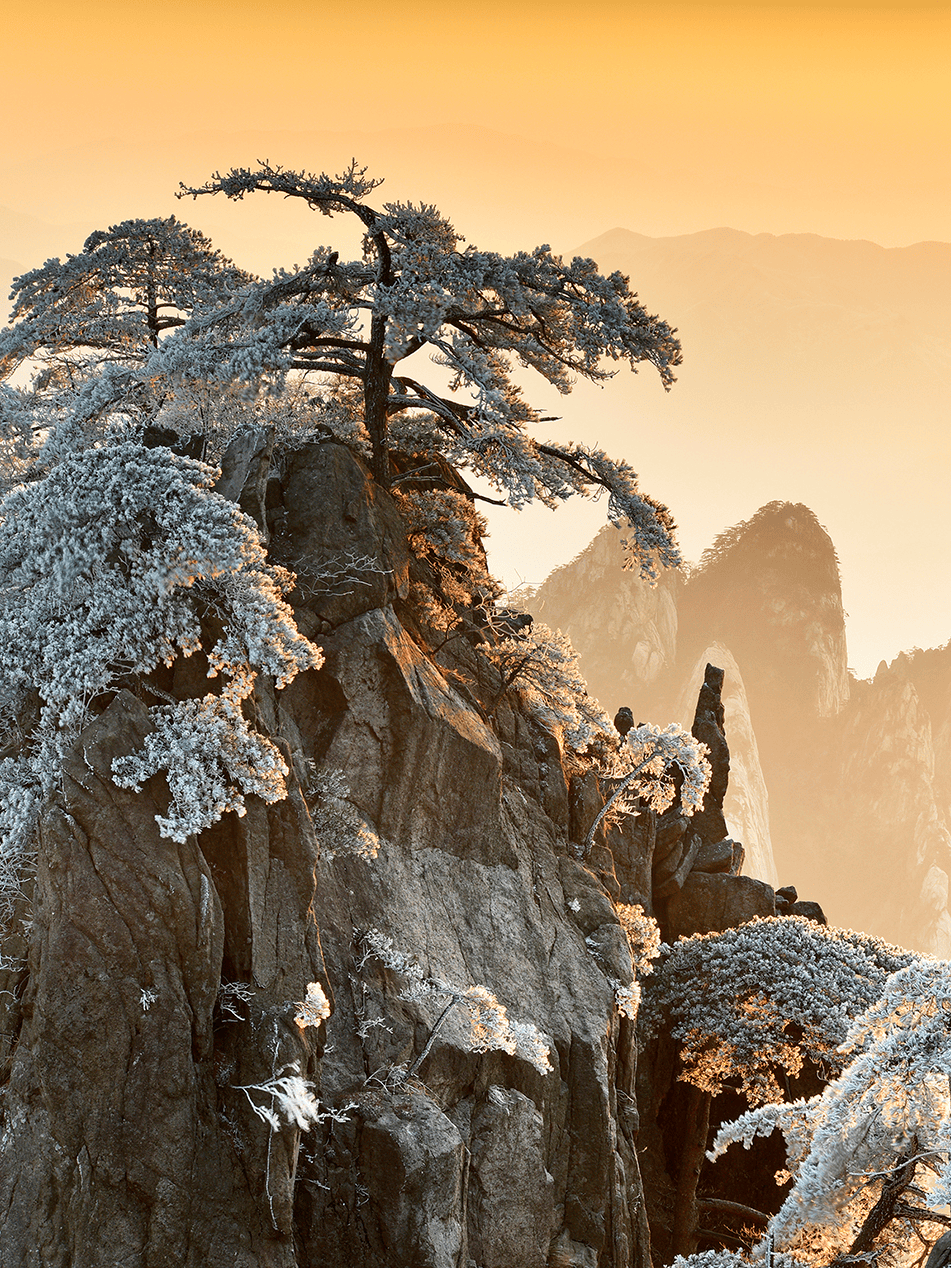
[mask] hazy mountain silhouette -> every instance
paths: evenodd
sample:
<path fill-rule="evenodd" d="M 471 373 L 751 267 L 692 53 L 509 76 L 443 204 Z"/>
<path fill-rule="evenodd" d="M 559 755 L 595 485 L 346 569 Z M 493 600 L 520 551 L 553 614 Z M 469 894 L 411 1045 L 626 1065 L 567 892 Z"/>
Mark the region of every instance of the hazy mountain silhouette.
<path fill-rule="evenodd" d="M 727 738 L 739 769 L 733 807 L 724 807 L 732 830 L 755 841 L 753 875 L 762 875 L 771 849 L 779 881 L 822 903 L 831 921 L 943 956 L 951 955 L 951 643 L 930 651 L 915 650 L 881 666 L 872 681 L 848 674 L 839 571 L 833 542 L 810 509 L 800 504 L 773 503 L 719 536 L 684 583 L 665 581 L 656 592 L 621 570 L 622 554 L 618 532 L 606 528 L 577 558 L 554 573 L 526 603 L 544 622 L 567 631 L 580 653 L 582 673 L 610 713 L 623 700 L 640 720 L 686 722 L 684 702 L 695 689 L 699 664 L 718 659 L 733 681 L 724 685 L 735 697 L 727 711 Z"/>
<path fill-rule="evenodd" d="M 644 299 L 678 325 L 688 355 L 682 377 L 689 380 L 691 363 L 726 373 L 734 390 L 745 395 L 761 389 L 774 407 L 778 389 L 797 398 L 814 398 L 817 378 L 830 380 L 823 388 L 834 396 L 854 400 L 855 375 L 861 375 L 873 400 L 885 384 L 907 395 L 909 387 L 951 386 L 951 243 L 928 242 L 888 249 L 866 241 L 841 241 L 810 234 L 752 234 L 721 228 L 679 237 L 651 238 L 618 228 L 580 247 L 605 269 L 619 269 L 630 276 Z"/>

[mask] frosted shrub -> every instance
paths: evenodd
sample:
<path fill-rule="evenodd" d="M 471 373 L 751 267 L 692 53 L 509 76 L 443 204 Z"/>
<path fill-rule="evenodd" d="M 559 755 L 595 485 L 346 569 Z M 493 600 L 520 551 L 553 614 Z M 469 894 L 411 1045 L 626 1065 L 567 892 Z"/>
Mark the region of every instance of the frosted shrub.
<path fill-rule="evenodd" d="M 414 586 L 414 597 L 425 621 L 435 629 L 448 629 L 458 621 L 455 607 L 470 608 L 475 604 L 494 599 L 500 588 L 488 571 L 481 540 L 487 529 L 485 518 L 477 512 L 469 498 L 454 489 L 395 489 L 394 493 L 406 527 L 409 547 L 415 556 L 428 561 L 434 573 L 435 589 Z"/>
<path fill-rule="evenodd" d="M 890 973 L 916 960 L 917 956 L 853 931 L 827 928 L 801 917 L 760 918 L 720 933 L 698 934 L 663 948 L 647 993 L 643 1020 L 655 1028 L 663 1017 L 673 1037 L 682 1044 L 683 1079 L 714 1095 L 727 1085 L 737 1084 L 751 1105 L 782 1100 L 776 1070 L 798 1075 L 806 1058 L 829 1072 L 839 1072 L 846 1060 L 840 1048 L 855 1017 L 879 997 Z"/>
<path fill-rule="evenodd" d="M 636 814 L 639 802 L 643 801 L 659 815 L 667 810 L 679 796 L 680 809 L 688 817 L 702 809 L 704 797 L 709 786 L 711 775 L 707 747 L 674 723 L 662 728 L 648 723 L 632 729 L 603 768 L 603 777 L 617 784 L 590 828 L 585 843 L 585 850 L 589 849 L 598 828 L 605 819 L 609 823 L 624 815 Z"/>
<path fill-rule="evenodd" d="M 467 497 L 453 489 L 398 489 L 394 492 L 406 526 L 409 546 L 414 554 L 463 565 L 470 571 L 484 570 L 484 555 L 477 543 L 487 530 L 487 521 L 475 509 Z"/>
<path fill-rule="evenodd" d="M 343 771 L 337 768 L 326 768 L 315 774 L 307 790 L 314 829 L 324 857 L 331 860 L 339 855 L 351 855 L 370 860 L 375 858 L 383 841 L 350 802 L 350 788 Z"/>
<path fill-rule="evenodd" d="M 329 1119 L 338 1122 L 343 1121 L 352 1105 L 340 1110 L 333 1110 L 321 1105 L 314 1094 L 314 1085 L 301 1077 L 299 1063 L 293 1062 L 284 1068 L 283 1072 L 259 1084 L 245 1085 L 236 1085 L 236 1090 L 244 1091 L 253 1112 L 276 1132 L 286 1125 L 294 1126 L 304 1131 Z M 269 1104 L 259 1105 L 252 1096 L 252 1091 L 268 1097 Z"/>
<path fill-rule="evenodd" d="M 661 943 L 660 929 L 656 920 L 647 914 L 640 904 L 615 904 L 614 909 L 628 942 L 635 971 L 638 975 L 649 975 L 654 971 L 653 961 L 660 955 Z"/>
<path fill-rule="evenodd" d="M 204 649 L 209 677 L 221 680 L 221 692 L 151 708 L 156 728 L 140 754 L 118 761 L 117 779 L 134 786 L 158 769 L 166 769 L 174 800 L 161 831 L 179 840 L 242 804 L 242 793 L 255 792 L 271 800 L 284 794 L 284 766 L 272 744 L 252 729 L 240 712 L 258 671 L 270 674 L 281 688 L 303 669 L 319 666 L 322 654 L 298 632 L 283 596 L 292 583 L 291 574 L 268 565 L 255 525 L 239 508 L 209 490 L 216 473 L 209 467 L 129 439 L 71 455 L 55 465 L 44 478 L 16 488 L 0 505 L 0 696 L 8 714 L 29 718 L 33 699 L 36 724 L 21 740 L 19 756 L 4 763 L 0 776 L 8 790 L 22 789 L 7 805 L 2 848 L 16 851 L 29 836 L 39 797 L 56 784 L 61 756 L 90 716 L 91 703 L 121 686 L 143 684 L 154 669 Z M 204 633 L 210 621 L 218 633 L 210 640 Z"/>
<path fill-rule="evenodd" d="M 811 1268 L 813 1261 L 794 1257 L 786 1253 L 772 1252 L 767 1260 L 760 1254 L 751 1257 L 738 1252 L 723 1249 L 706 1251 L 685 1257 L 677 1255 L 674 1259 L 672 1268 L 750 1268 L 754 1264 L 768 1268 Z"/>
<path fill-rule="evenodd" d="M 641 991 L 640 984 L 635 980 L 626 985 L 615 979 L 609 979 L 615 995 L 615 1006 L 618 1012 L 632 1021 L 636 1021 L 641 997 Z"/>
<path fill-rule="evenodd" d="M 502 684 L 495 703 L 511 687 L 517 689 L 525 705 L 546 727 L 564 731 L 571 747 L 581 751 L 596 737 L 611 734 L 610 722 L 598 703 L 589 695 L 578 666 L 578 657 L 569 640 L 563 633 L 536 622 L 517 635 L 506 635 L 494 643 L 483 644 L 480 649 L 498 669 L 502 677 Z"/>
<path fill-rule="evenodd" d="M 284 778 L 289 771 L 275 746 L 263 736 L 253 731 L 241 713 L 240 702 L 227 697 L 210 695 L 198 700 L 189 700 L 151 710 L 155 728 L 146 738 L 141 752 L 113 761 L 115 784 L 141 792 L 141 783 L 157 772 L 164 771 L 172 797 L 167 817 L 155 816 L 162 835 L 181 842 L 217 821 L 228 810 L 245 815 L 244 794 L 254 793 L 269 803 L 281 800 L 286 794 Z"/>
<path fill-rule="evenodd" d="M 414 1074 L 430 1050 L 439 1030 L 453 1007 L 460 1006 L 466 1013 L 469 1025 L 469 1045 L 471 1051 L 480 1052 L 499 1049 L 529 1062 L 543 1074 L 551 1071 L 550 1050 L 541 1032 L 530 1022 L 510 1022 L 505 1008 L 488 988 L 482 985 L 462 987 L 440 978 L 427 977 L 418 962 L 377 929 L 370 929 L 363 936 L 365 952 L 361 967 L 371 955 L 387 968 L 406 979 L 400 998 L 417 1004 L 441 998 L 449 999 L 430 1033 L 429 1040 L 409 1071 Z"/>
<path fill-rule="evenodd" d="M 307 985 L 305 1000 L 298 1003 L 294 1019 L 299 1028 L 304 1029 L 317 1026 L 330 1016 L 330 1004 L 320 984 L 316 982 L 312 982 Z"/>

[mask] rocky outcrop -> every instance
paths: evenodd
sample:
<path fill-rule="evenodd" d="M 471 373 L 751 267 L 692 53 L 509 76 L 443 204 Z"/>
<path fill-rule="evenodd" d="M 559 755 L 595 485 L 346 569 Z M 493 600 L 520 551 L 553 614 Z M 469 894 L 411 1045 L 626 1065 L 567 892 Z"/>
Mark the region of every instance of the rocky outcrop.
<path fill-rule="evenodd" d="M 689 729 L 707 662 L 724 667 L 723 705 L 731 752 L 731 775 L 724 810 L 731 832 L 746 845 L 746 872 L 775 886 L 777 875 L 770 833 L 769 801 L 744 681 L 734 656 L 724 643 L 711 640 L 699 646 L 691 633 L 691 660 L 685 665 L 685 653 L 678 655 L 678 612 L 686 591 L 679 575 L 666 572 L 654 588 L 624 568 L 619 531 L 608 526 L 571 563 L 554 572 L 542 586 L 525 600 L 526 607 L 539 619 L 570 634 L 588 688 L 611 714 L 620 703 L 631 705 L 637 720 L 665 724 L 673 719 Z"/>
<path fill-rule="evenodd" d="M 270 806 L 249 796 L 246 809 L 178 845 L 158 834 L 169 791 L 158 775 L 136 792 L 112 783 L 112 761 L 140 746 L 152 723 L 145 702 L 129 689 L 105 699 L 73 748 L 41 821 L 31 929 L 25 905 L 2 942 L 7 1037 L 0 1160 L 0 1265 L 4 1268 L 378 1268 L 652 1268 L 650 1221 L 665 1230 L 663 1162 L 647 1191 L 639 1165 L 641 1121 L 656 1122 L 655 1096 L 666 1096 L 675 1057 L 654 1058 L 638 1104 L 632 955 L 618 907 L 639 904 L 670 936 L 725 927 L 775 910 L 771 886 L 739 874 L 744 850 L 727 829 L 730 761 L 721 667 L 707 665 L 693 723 L 715 767 L 707 805 L 690 820 L 677 802 L 661 817 L 646 808 L 592 832 L 608 794 L 611 738 L 578 755 L 483 652 L 492 631 L 465 609 L 432 640 L 416 596 L 439 572 L 410 554 L 397 500 L 374 485 L 350 449 L 329 441 L 303 445 L 268 469 L 258 440 L 232 449 L 220 486 L 267 523 L 272 557 L 298 570 L 297 622 L 322 643 L 326 662 L 279 692 L 259 680 L 252 702 L 256 725 L 275 739 L 288 769 L 288 798 Z M 206 688 L 198 654 L 141 688 L 184 697 Z"/>
<path fill-rule="evenodd" d="M 745 848 L 726 834 L 725 803 L 731 778 L 731 754 L 725 727 L 725 711 L 722 695 L 725 674 L 720 666 L 706 663 L 691 730 L 694 737 L 706 746 L 711 769 L 710 785 L 701 810 L 683 827 L 682 861 L 672 879 L 655 887 L 654 896 L 666 899 L 658 913 L 664 940 L 671 943 L 681 936 L 725 930 L 760 916 L 773 916 L 777 913 L 773 888 L 765 882 L 740 874 L 745 860 Z M 665 821 L 684 822 L 681 816 L 663 816 L 657 836 L 662 842 L 664 838 Z M 655 877 L 657 867 L 655 846 Z"/>
<path fill-rule="evenodd" d="M 770 832 L 768 791 L 763 773 L 744 683 L 739 667 L 731 652 L 721 644 L 715 643 L 703 650 L 685 681 L 676 706 L 671 715 L 683 725 L 688 726 L 708 662 L 722 667 L 724 676 L 721 696 L 724 713 L 724 728 L 729 739 L 730 755 L 729 783 L 723 801 L 723 812 L 730 835 L 743 842 L 745 853 L 744 871 L 774 887 L 778 882 Z"/>
<path fill-rule="evenodd" d="M 168 795 L 160 776 L 136 793 L 111 782 L 111 760 L 138 747 L 150 725 L 144 703 L 127 690 L 106 701 L 71 753 L 62 787 L 42 819 L 28 964 L 17 969 L 19 997 L 8 1009 L 9 1060 L 0 1143 L 0 1263 L 5 1268 L 215 1268 L 332 1268 L 599 1265 L 603 1268 L 650 1268 L 649 1236 L 636 1145 L 634 1026 L 616 1002 L 633 977 L 631 954 L 613 904 L 638 886 L 649 909 L 654 825 L 619 827 L 622 884 L 603 833 L 582 861 L 583 838 L 603 801 L 593 760 L 574 757 L 513 690 L 500 695 L 499 673 L 464 635 L 433 652 L 406 597 L 413 568 L 396 506 L 343 445 L 314 443 L 291 454 L 264 484 L 258 448 L 244 455 L 255 506 L 269 521 L 272 556 L 299 568 L 298 623 L 322 641 L 327 662 L 277 695 L 265 681 L 255 691 L 256 724 L 275 737 L 289 769 L 288 799 L 270 807 L 256 800 L 180 846 L 158 835 Z M 190 691 L 202 675 L 195 656 L 166 678 L 163 690 Z M 331 1003 L 326 1021 L 304 1007 L 318 987 Z"/>
<path fill-rule="evenodd" d="M 783 747 L 783 736 L 802 718 L 831 718 L 840 713 L 849 697 L 845 627 L 837 560 L 831 540 L 807 506 L 777 502 L 762 507 L 751 519 L 721 533 L 690 578 L 679 606 L 682 651 L 693 660 L 693 650 L 715 639 L 730 649 L 741 668 L 763 759 L 772 765 L 774 749 Z"/>

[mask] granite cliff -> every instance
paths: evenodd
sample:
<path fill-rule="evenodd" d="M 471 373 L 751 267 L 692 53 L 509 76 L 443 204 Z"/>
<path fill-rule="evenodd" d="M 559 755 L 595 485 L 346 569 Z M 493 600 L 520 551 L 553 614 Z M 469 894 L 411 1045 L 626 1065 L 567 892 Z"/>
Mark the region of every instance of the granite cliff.
<path fill-rule="evenodd" d="M 425 634 L 414 593 L 439 590 L 431 559 L 412 553 L 398 500 L 379 488 L 344 444 L 313 440 L 278 460 L 254 435 L 229 450 L 219 488 L 260 520 L 274 558 L 295 565 L 297 624 L 322 644 L 327 662 L 279 693 L 260 681 L 253 696 L 258 725 L 278 743 L 290 770 L 288 799 L 270 806 L 258 801 L 179 845 L 159 835 L 155 819 L 169 799 L 160 775 L 138 791 L 115 786 L 110 763 L 140 745 L 151 723 L 134 689 L 115 692 L 81 734 L 40 827 L 35 881 L 3 943 L 3 1133 L 0 1139 L 0 1264 L 5 1268 L 344 1268 L 629 1268 L 651 1268 L 651 1232 L 663 1256 L 671 1218 L 657 1098 L 672 1057 L 638 1088 L 634 1026 L 623 998 L 635 972 L 618 909 L 639 903 L 671 938 L 777 912 L 772 887 L 740 874 L 744 848 L 729 836 L 721 809 L 729 772 L 719 668 L 705 667 L 693 729 L 713 750 L 714 784 L 701 816 L 643 811 L 584 841 L 606 795 L 596 756 L 574 754 L 479 649 L 492 635 L 473 615 L 437 642 Z M 184 660 L 161 679 L 167 694 L 187 694 L 202 667 Z M 642 1114 L 656 1145 L 647 1197 L 636 1144 Z M 316 1112 L 299 1079 L 313 1084 L 322 1109 Z M 333 573 L 338 560 L 350 560 L 350 576 Z"/>

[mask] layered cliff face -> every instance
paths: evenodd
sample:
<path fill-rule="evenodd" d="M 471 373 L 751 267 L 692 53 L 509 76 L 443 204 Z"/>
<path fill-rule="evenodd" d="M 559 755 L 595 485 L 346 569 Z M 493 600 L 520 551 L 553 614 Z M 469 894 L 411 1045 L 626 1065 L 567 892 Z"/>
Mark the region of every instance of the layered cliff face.
<path fill-rule="evenodd" d="M 777 878 L 820 900 L 833 923 L 863 929 L 896 942 L 942 956 L 951 955 L 948 878 L 951 873 L 951 647 L 902 655 L 890 666 L 882 665 L 873 682 L 857 682 L 849 676 L 838 568 L 833 544 L 807 507 L 775 502 L 721 536 L 676 594 L 676 645 L 666 644 L 663 670 L 649 677 L 633 675 L 627 646 L 655 638 L 653 624 L 637 625 L 645 601 L 628 602 L 629 625 L 617 609 L 626 601 L 608 569 L 590 577 L 590 588 L 582 593 L 585 554 L 539 589 L 531 603 L 574 637 L 572 620 L 584 613 L 582 652 L 582 669 L 593 663 L 605 691 L 628 674 L 632 707 L 647 717 L 685 717 L 708 659 L 726 667 L 725 703 L 734 759 L 726 810 L 732 829 L 748 846 L 747 870 L 766 879 Z M 561 595 L 572 594 L 572 605 L 558 605 Z"/>
<path fill-rule="evenodd" d="M 831 910 L 848 912 L 850 922 L 900 943 L 947 958 L 951 955 L 951 921 L 948 878 L 951 867 L 950 801 L 940 778 L 946 759 L 946 735 L 940 721 L 948 705 L 947 685 L 933 694 L 917 688 L 914 657 L 902 655 L 890 667 L 882 663 L 873 681 L 854 683 L 851 703 L 834 725 L 817 738 L 816 751 L 825 770 L 824 778 L 816 777 L 817 801 L 812 813 L 803 817 L 801 841 L 807 867 L 827 876 L 825 893 Z M 945 648 L 945 672 L 951 661 Z M 940 657 L 940 653 L 923 653 L 924 657 Z M 940 719 L 935 729 L 932 711 Z"/>
<path fill-rule="evenodd" d="M 158 775 L 137 792 L 112 783 L 111 761 L 139 747 L 151 724 L 145 704 L 131 689 L 112 696 L 79 738 L 41 825 L 32 908 L 3 941 L 6 1033 L 0 1172 L 0 1262 L 4 1267 L 253 1268 L 399 1268 L 650 1268 L 648 1213 L 638 1163 L 634 1027 L 624 1008 L 634 969 L 616 904 L 640 903 L 682 933 L 775 912 L 773 890 L 736 874 L 740 853 L 725 835 L 716 797 L 695 832 L 675 807 L 661 821 L 649 811 L 597 833 L 586 860 L 581 846 L 604 799 L 594 758 L 574 755 L 478 650 L 487 635 L 472 615 L 434 651 L 422 632 L 412 588 L 434 582 L 428 561 L 411 556 L 397 501 L 374 486 L 350 450 L 332 442 L 304 445 L 273 470 L 266 446 L 237 446 L 220 485 L 267 525 L 272 556 L 297 568 L 299 627 L 322 642 L 327 662 L 278 693 L 260 681 L 253 698 L 257 724 L 275 739 L 290 770 L 288 799 L 268 807 L 259 800 L 179 846 L 157 832 L 169 792 Z M 697 722 L 720 753 L 719 796 L 729 767 L 715 676 Z M 202 670 L 193 657 L 170 672 L 162 690 L 186 695 Z"/>

